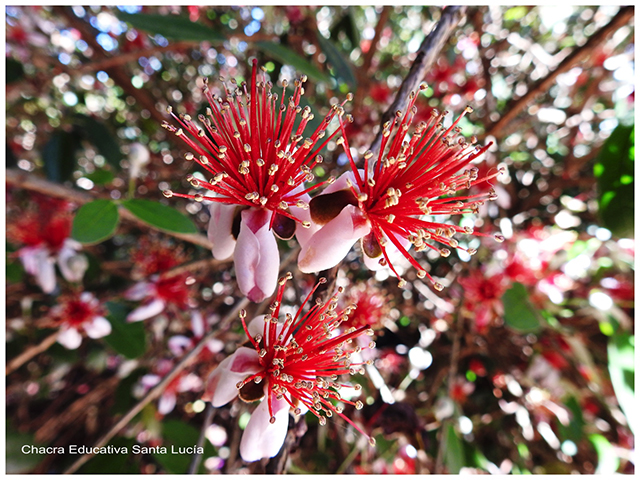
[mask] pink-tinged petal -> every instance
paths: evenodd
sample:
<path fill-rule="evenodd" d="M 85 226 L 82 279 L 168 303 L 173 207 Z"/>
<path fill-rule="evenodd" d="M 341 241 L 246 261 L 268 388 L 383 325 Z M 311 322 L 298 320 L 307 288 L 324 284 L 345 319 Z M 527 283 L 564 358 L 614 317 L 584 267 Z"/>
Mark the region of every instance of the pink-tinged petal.
<path fill-rule="evenodd" d="M 212 353 L 216 353 L 221 352 L 224 348 L 224 342 L 218 339 L 212 339 L 207 342 L 206 341 L 205 348 L 206 348 Z"/>
<path fill-rule="evenodd" d="M 358 239 L 370 232 L 371 228 L 359 209 L 352 205 L 347 205 L 340 214 L 330 221 L 314 234 L 308 243 L 302 248 L 298 258 L 298 267 L 304 273 L 313 273 L 334 267 L 344 258 Z"/>
<path fill-rule="evenodd" d="M 141 383 L 144 387 L 148 389 L 153 387 L 157 385 L 161 380 L 161 376 L 154 374 L 146 374 L 140 379 Z"/>
<path fill-rule="evenodd" d="M 95 339 L 104 337 L 110 334 L 112 329 L 110 322 L 104 317 L 98 316 L 91 321 L 84 324 L 84 329 L 88 336 Z"/>
<path fill-rule="evenodd" d="M 177 399 L 175 393 L 171 392 L 164 392 L 160 398 L 158 404 L 158 412 L 163 415 L 170 413 L 175 407 Z"/>
<path fill-rule="evenodd" d="M 236 385 L 250 375 L 256 373 L 262 369 L 257 352 L 253 349 L 245 347 L 239 347 L 232 355 L 223 360 L 209 376 L 206 383 L 205 392 L 203 399 L 210 400 L 214 407 L 219 407 L 231 401 L 237 396 L 238 392 Z"/>
<path fill-rule="evenodd" d="M 180 378 L 177 389 L 178 392 L 197 391 L 201 390 L 203 386 L 203 383 L 199 376 L 192 373 L 190 373 Z"/>
<path fill-rule="evenodd" d="M 133 322 L 145 320 L 155 316 L 161 313 L 165 309 L 166 303 L 163 299 L 154 299 L 149 303 L 141 306 L 133 310 L 127 317 L 127 322 Z"/>
<path fill-rule="evenodd" d="M 62 345 L 66 348 L 71 350 L 76 349 L 79 347 L 82 341 L 82 337 L 80 333 L 76 329 L 72 328 L 63 328 L 58 335 L 57 340 Z"/>
<path fill-rule="evenodd" d="M 240 444 L 240 454 L 244 461 L 249 462 L 253 462 L 261 459 L 274 457 L 281 449 L 287 434 L 289 419 L 289 404 L 284 400 L 276 400 L 274 395 L 272 399 L 273 414 L 275 418 L 275 422 L 271 424 L 267 398 L 263 399 L 252 414 L 243 434 Z"/>
<path fill-rule="evenodd" d="M 264 321 L 265 315 L 259 315 L 253 319 L 248 323 L 247 328 L 250 336 L 254 338 L 256 337 L 256 335 L 264 336 L 264 329 L 265 323 Z M 284 328 L 284 323 L 278 323 L 276 326 L 275 336 L 277 337 L 280 334 Z M 291 338 L 290 336 L 285 342 L 285 346 L 290 342 Z"/>
<path fill-rule="evenodd" d="M 64 278 L 70 282 L 80 282 L 82 279 L 89 265 L 86 256 L 78 253 L 73 249 L 65 245 L 59 252 L 57 258 L 57 263 Z"/>
<path fill-rule="evenodd" d="M 301 246 L 305 245 L 311 237 L 321 226 L 316 224 L 312 221 L 310 214 L 310 210 L 292 205 L 290 209 L 291 214 L 299 220 L 296 223 L 295 237 Z M 299 199 L 308 204 L 311 198 L 308 194 L 304 194 L 299 197 Z M 304 188 L 304 185 L 300 185 L 293 190 L 292 193 L 296 193 Z M 302 226 L 302 222 L 309 222 L 310 227 L 306 228 Z"/>
<path fill-rule="evenodd" d="M 187 349 L 192 348 L 193 344 L 192 340 L 185 336 L 179 335 L 171 337 L 168 341 L 168 347 L 174 356 L 178 357 L 183 355 Z"/>
<path fill-rule="evenodd" d="M 356 192 L 360 191 L 354 174 L 351 170 L 344 173 L 339 177 L 338 177 L 334 183 L 328 186 L 322 191 L 321 195 L 328 194 L 336 192 L 340 190 L 349 189 L 347 181 L 350 181 Z M 361 179 L 363 178 L 364 173 L 364 169 L 357 169 Z"/>
<path fill-rule="evenodd" d="M 395 265 L 406 258 L 398 248 L 389 240 L 388 240 L 385 249 L 388 256 L 392 264 Z M 375 271 L 389 267 L 380 265 L 379 261 L 385 257 L 382 254 L 377 257 L 373 258 L 363 254 L 363 260 L 368 269 Z M 397 236 L 395 237 L 408 252 L 412 244 L 406 238 Z M 389 238 L 385 235 L 385 239 Z"/>
<path fill-rule="evenodd" d="M 154 292 L 154 287 L 152 283 L 148 282 L 139 282 L 124 292 L 124 297 L 129 300 L 138 301 L 142 300 Z"/>
<path fill-rule="evenodd" d="M 220 260 L 225 260 L 231 257 L 234 252 L 236 241 L 232 233 L 232 229 L 233 221 L 236 210 L 236 206 L 232 205 L 228 205 L 216 202 L 210 205 L 209 210 L 211 216 L 208 227 L 208 239 L 213 243 L 212 253 L 215 259 Z"/>
<path fill-rule="evenodd" d="M 251 208 L 241 213 L 242 218 L 234 257 L 237 282 L 242 293 L 253 302 L 260 302 L 274 293 L 276 287 L 279 270 L 279 252 L 276 239 L 269 229 L 269 224 L 271 212 Z"/>
<path fill-rule="evenodd" d="M 36 281 L 45 294 L 52 293 L 56 286 L 56 279 L 54 262 L 55 260 L 51 258 L 47 249 L 42 247 L 29 247 L 20 249 L 19 256 L 27 273 L 35 276 Z"/>
<path fill-rule="evenodd" d="M 202 315 L 199 311 L 191 311 L 191 324 L 193 333 L 196 338 L 201 338 L 204 336 L 206 324 Z"/>

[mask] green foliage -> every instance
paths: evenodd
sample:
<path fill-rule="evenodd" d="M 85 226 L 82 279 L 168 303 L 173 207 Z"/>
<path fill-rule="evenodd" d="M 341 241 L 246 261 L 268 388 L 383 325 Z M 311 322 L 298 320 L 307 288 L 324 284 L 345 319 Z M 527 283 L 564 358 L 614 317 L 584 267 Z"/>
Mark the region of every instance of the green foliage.
<path fill-rule="evenodd" d="M 77 165 L 75 157 L 77 151 L 80 147 L 80 136 L 75 132 L 69 132 L 60 130 L 53 133 L 51 137 L 42 150 L 42 155 L 45 174 L 49 180 L 60 183 L 69 180 Z"/>
<path fill-rule="evenodd" d="M 110 170 L 102 169 L 96 169 L 95 171 L 89 174 L 83 175 L 97 185 L 106 185 L 112 182 L 115 178 L 114 174 Z"/>
<path fill-rule="evenodd" d="M 136 358 L 144 354 L 147 348 L 147 338 L 143 322 L 134 322 L 130 323 L 126 321 L 127 310 L 123 305 L 113 302 L 108 302 L 105 304 L 109 311 L 107 318 L 110 322 L 112 326 L 112 333 L 104 338 L 105 342 L 117 352 L 130 359 Z"/>
<path fill-rule="evenodd" d="M 535 332 L 541 329 L 539 314 L 531 304 L 530 304 L 526 287 L 516 281 L 509 290 L 505 292 L 502 298 L 504 309 L 504 318 L 505 324 L 514 329 L 521 332 Z"/>
<path fill-rule="evenodd" d="M 331 79 L 306 59 L 294 52 L 284 45 L 263 41 L 258 41 L 253 45 L 268 56 L 273 58 L 283 63 L 294 67 L 299 74 L 305 74 L 311 79 L 318 82 L 330 83 Z"/>
<path fill-rule="evenodd" d="M 622 237 L 632 237 L 634 224 L 634 126 L 619 125 L 603 145 L 594 167 L 594 174 L 597 178 L 599 196 L 598 200 L 600 217 L 603 225 L 615 235 Z"/>
<path fill-rule="evenodd" d="M 6 83 L 9 84 L 14 83 L 20 80 L 24 77 L 24 69 L 22 63 L 19 62 L 7 56 L 6 61 Z"/>
<path fill-rule="evenodd" d="M 615 473 L 619 466 L 619 459 L 611 443 L 603 436 L 599 434 L 589 434 L 589 439 L 593 445 L 598 455 L 598 466 L 595 472 L 597 474 L 611 474 Z"/>
<path fill-rule="evenodd" d="M 619 404 L 624 413 L 627 418 L 630 429 L 633 431 L 636 424 L 637 414 L 637 404 L 634 398 L 634 373 L 635 369 L 634 348 L 634 336 L 627 333 L 619 333 L 614 335 L 609 339 L 608 350 L 608 367 L 612 384 Z"/>
<path fill-rule="evenodd" d="M 119 145 L 112 134 L 108 127 L 102 122 L 93 117 L 80 114 L 74 115 L 74 122 L 77 128 L 89 142 L 93 144 L 101 155 L 105 157 L 106 161 L 115 168 L 119 168 L 120 161 L 122 157 Z"/>
<path fill-rule="evenodd" d="M 185 454 L 171 453 L 171 446 L 175 446 L 175 452 L 180 447 L 192 447 L 196 445 L 200 436 L 200 432 L 194 427 L 186 423 L 175 420 L 168 420 L 162 423 L 162 436 L 164 440 L 164 445 L 170 450 L 165 454 L 153 454 L 153 457 L 157 460 L 167 473 L 179 474 L 183 474 L 187 473 L 193 457 L 193 455 Z M 203 459 L 215 455 L 215 450 L 209 442 L 205 441 L 203 446 L 204 450 Z M 200 472 L 204 473 L 201 467 Z"/>
<path fill-rule="evenodd" d="M 226 40 L 226 36 L 218 30 L 213 29 L 200 23 L 190 21 L 187 17 L 175 15 L 141 14 L 140 13 L 130 14 L 118 11 L 117 15 L 119 19 L 130 24 L 136 29 L 145 31 L 151 34 L 159 34 L 168 39 L 183 41 L 205 41 L 215 43 L 219 43 Z"/>
<path fill-rule="evenodd" d="M 352 90 L 356 90 L 357 86 L 357 83 L 352 64 L 334 44 L 331 40 L 325 38 L 319 33 L 317 33 L 318 42 L 324 54 L 326 55 L 328 63 L 332 66 L 335 76 L 348 84 Z"/>
<path fill-rule="evenodd" d="M 453 423 L 449 422 L 443 425 L 444 431 L 444 439 L 443 441 L 445 450 L 444 453 L 444 461 L 449 474 L 457 474 L 460 472 L 461 468 L 465 466 L 464 457 L 463 445 L 455 430 Z"/>
<path fill-rule="evenodd" d="M 34 469 L 44 458 L 47 455 L 35 454 L 24 454 L 21 449 L 25 445 L 41 446 L 35 442 L 33 433 L 20 433 L 11 426 L 7 424 L 5 449 L 6 451 L 6 474 L 13 474 L 27 473 Z"/>
<path fill-rule="evenodd" d="M 83 474 L 103 474 L 107 473 L 114 474 L 135 474 L 139 473 L 139 469 L 132 460 L 132 448 L 134 444 L 134 439 L 119 437 L 110 440 L 109 445 L 119 448 L 126 447 L 128 454 L 121 453 L 113 454 L 99 454 L 92 457 L 86 464 L 82 466 L 78 473 Z"/>
<path fill-rule="evenodd" d="M 114 234 L 119 221 L 119 217 L 118 208 L 115 203 L 110 200 L 104 199 L 100 199 L 88 203 L 84 205 L 77 211 L 73 221 L 73 225 L 71 235 L 75 240 L 85 244 L 90 244 L 99 243 L 105 240 Z"/>
<path fill-rule="evenodd" d="M 176 210 L 170 207 L 154 201 L 139 199 L 130 199 L 122 202 L 122 206 L 128 210 L 139 219 L 153 226 L 163 230 L 180 233 L 187 234 L 197 233 L 198 231 L 196 227 L 190 219 Z"/>

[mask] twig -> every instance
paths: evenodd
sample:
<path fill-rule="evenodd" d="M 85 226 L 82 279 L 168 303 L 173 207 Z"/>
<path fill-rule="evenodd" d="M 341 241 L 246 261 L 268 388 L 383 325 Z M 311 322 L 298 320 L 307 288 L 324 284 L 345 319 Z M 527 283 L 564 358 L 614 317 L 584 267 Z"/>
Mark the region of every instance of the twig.
<path fill-rule="evenodd" d="M 36 192 L 52 197 L 64 199 L 79 204 L 83 204 L 95 200 L 93 196 L 35 176 L 26 172 L 21 171 L 14 169 L 6 169 L 6 182 L 19 188 Z M 140 220 L 123 207 L 119 207 L 119 211 L 120 217 L 139 226 L 154 230 L 161 231 L 165 234 L 210 250 L 212 246 L 211 242 L 204 236 L 199 234 L 183 234 L 161 230 Z"/>
<path fill-rule="evenodd" d="M 377 49 L 377 45 L 381 35 L 382 31 L 388 20 L 392 10 L 392 6 L 384 6 L 380 14 L 374 31 L 374 35 L 371 41 L 369 49 L 363 56 L 363 63 L 361 70 L 366 74 L 369 70 L 375 53 Z"/>
<path fill-rule="evenodd" d="M 8 375 L 40 353 L 44 352 L 56 342 L 58 336 L 58 332 L 55 332 L 43 340 L 40 344 L 30 347 L 11 361 L 6 368 L 6 375 Z"/>
<path fill-rule="evenodd" d="M 615 17 L 606 25 L 590 37 L 586 43 L 572 52 L 559 64 L 557 68 L 531 86 L 525 95 L 517 99 L 512 100 L 504 109 L 504 114 L 500 119 L 489 126 L 486 131 L 485 136 L 495 136 L 498 131 L 502 137 L 512 131 L 509 127 L 515 117 L 526 107 L 540 94 L 548 91 L 555 81 L 556 77 L 560 74 L 569 70 L 579 62 L 587 58 L 595 48 L 603 44 L 607 37 L 629 22 L 634 14 L 634 6 L 626 6 L 621 8 Z"/>
<path fill-rule="evenodd" d="M 209 403 L 207 409 L 205 419 L 203 423 L 199 438 L 198 440 L 197 447 L 203 447 L 205 438 L 205 434 L 207 429 L 211 424 L 214 416 L 215 408 L 213 404 Z M 188 472 L 190 474 L 197 474 L 199 466 L 202 458 L 202 454 L 198 452 L 200 448 L 197 448 Z"/>
<path fill-rule="evenodd" d="M 466 6 L 448 6 L 444 10 L 438 23 L 432 31 L 426 36 L 419 49 L 416 57 L 393 102 L 387 111 L 382 115 L 381 125 L 394 118 L 397 111 L 405 109 L 410 91 L 416 91 L 424 78 L 428 69 L 433 65 L 438 55 L 462 18 L 466 10 Z M 379 148 L 382 138 L 382 129 L 381 127 L 371 146 L 370 150 L 375 154 Z"/>
<path fill-rule="evenodd" d="M 167 386 L 191 361 L 195 359 L 207 342 L 214 338 L 219 332 L 225 328 L 238 313 L 241 309 L 245 308 L 249 302 L 245 297 L 235 305 L 232 311 L 229 312 L 214 329 L 202 338 L 194 348 L 188 352 L 164 378 L 154 387 L 133 407 L 104 435 L 97 441 L 94 447 L 102 447 L 130 422 L 145 406 L 155 399 L 160 396 Z M 75 462 L 64 472 L 68 474 L 75 472 L 91 458 L 94 454 L 90 453 L 84 455 Z"/>

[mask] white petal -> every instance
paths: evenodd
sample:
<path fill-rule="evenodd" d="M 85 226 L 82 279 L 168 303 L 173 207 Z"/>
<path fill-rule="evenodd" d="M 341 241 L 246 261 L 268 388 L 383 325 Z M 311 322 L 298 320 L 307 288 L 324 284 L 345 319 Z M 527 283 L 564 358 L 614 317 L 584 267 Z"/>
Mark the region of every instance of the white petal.
<path fill-rule="evenodd" d="M 199 311 L 191 311 L 191 324 L 193 333 L 196 338 L 201 338 L 204 336 L 205 330 L 206 325 L 202 315 Z"/>
<path fill-rule="evenodd" d="M 133 322 L 145 320 L 159 314 L 165 309 L 166 303 L 163 299 L 154 299 L 153 301 L 145 305 L 143 305 L 130 312 L 127 318 L 127 322 Z"/>
<path fill-rule="evenodd" d="M 352 205 L 347 205 L 340 214 L 330 221 L 314 234 L 308 243 L 302 248 L 298 258 L 298 267 L 304 273 L 313 273 L 334 267 L 347 255 L 356 240 L 369 233 L 371 228 L 358 208 Z"/>
<path fill-rule="evenodd" d="M 32 275 L 37 275 L 38 267 L 42 260 L 48 256 L 48 250 L 42 247 L 24 247 L 19 250 L 18 253 L 20 259 L 26 272 Z"/>
<path fill-rule="evenodd" d="M 208 239 L 213 243 L 212 253 L 215 259 L 220 260 L 225 260 L 231 257 L 234 252 L 236 241 L 232 233 L 232 227 L 236 209 L 236 205 L 228 205 L 216 202 L 209 206 L 211 216 L 208 227 Z"/>
<path fill-rule="evenodd" d="M 149 282 L 139 282 L 124 292 L 124 296 L 126 299 L 131 300 L 138 301 L 142 300 L 151 294 L 154 290 L 153 284 Z"/>
<path fill-rule="evenodd" d="M 207 381 L 204 398 L 210 400 L 214 407 L 219 407 L 229 402 L 235 398 L 238 393 L 236 385 L 252 374 L 259 372 L 264 367 L 260 366 L 258 353 L 253 349 L 245 347 L 239 347 L 231 356 L 222 361 L 210 375 Z"/>
<path fill-rule="evenodd" d="M 311 237 L 320 227 L 320 225 L 316 224 L 311 220 L 310 211 L 308 208 L 306 209 L 292 205 L 290 209 L 291 214 L 301 221 L 296 221 L 296 226 L 295 235 L 297 240 L 301 246 L 305 245 Z M 304 194 L 299 197 L 299 199 L 308 204 L 311 198 L 308 194 Z M 304 183 L 294 189 L 291 193 L 296 193 L 304 188 Z M 302 226 L 302 222 L 310 222 L 310 227 L 306 228 Z"/>
<path fill-rule="evenodd" d="M 145 374 L 140 380 L 142 385 L 147 388 L 151 388 L 158 384 L 161 380 L 161 376 L 154 374 Z"/>
<path fill-rule="evenodd" d="M 386 235 L 384 237 L 388 240 L 385 249 L 392 265 L 396 265 L 396 263 L 401 261 L 406 258 L 400 250 L 390 241 Z M 385 257 L 381 254 L 379 257 L 372 258 L 363 253 L 364 264 L 371 270 L 376 271 L 389 267 L 380 265 L 379 260 Z M 403 237 L 396 236 L 396 238 L 404 247 L 407 252 L 413 244 Z"/>
<path fill-rule="evenodd" d="M 237 281 L 241 292 L 253 302 L 260 302 L 275 292 L 279 270 L 279 252 L 276 239 L 269 229 L 270 212 L 251 208 L 241 213 L 242 218 L 234 257 Z"/>
<path fill-rule="evenodd" d="M 177 389 L 178 392 L 197 391 L 202 389 L 203 383 L 199 376 L 192 373 L 190 373 L 180 378 Z"/>
<path fill-rule="evenodd" d="M 28 247 L 19 250 L 19 256 L 27 273 L 34 275 L 38 284 L 44 292 L 48 294 L 55 290 L 56 284 L 55 266 L 54 265 L 55 260 L 50 256 L 48 250 L 43 247 Z"/>
<path fill-rule="evenodd" d="M 77 349 L 80 345 L 82 341 L 82 337 L 80 333 L 76 329 L 72 328 L 64 328 L 64 326 L 58 335 L 57 340 L 58 342 L 68 349 Z"/>
<path fill-rule="evenodd" d="M 175 393 L 171 392 L 164 392 L 160 398 L 158 404 L 158 413 L 165 415 L 171 412 L 175 408 L 176 402 L 176 397 Z"/>
<path fill-rule="evenodd" d="M 58 254 L 58 265 L 63 276 L 68 282 L 80 282 L 82 279 L 89 265 L 86 255 L 76 253 L 73 249 L 67 247 L 63 247 Z"/>
<path fill-rule="evenodd" d="M 273 396 L 272 401 L 273 413 L 275 417 L 275 422 L 270 424 L 270 417 L 267 398 L 263 399 L 253 413 L 242 436 L 240 444 L 240 453 L 242 458 L 247 462 L 253 462 L 261 459 L 274 457 L 281 449 L 287 434 L 289 419 L 289 404 L 284 400 L 277 401 Z"/>
<path fill-rule="evenodd" d="M 178 357 L 183 355 L 188 348 L 192 347 L 193 343 L 192 340 L 185 336 L 179 335 L 171 337 L 168 341 L 168 347 L 174 356 Z"/>
<path fill-rule="evenodd" d="M 89 337 L 94 339 L 101 338 L 110 334 L 112 329 L 110 322 L 106 318 L 98 316 L 91 321 L 84 324 L 84 329 Z"/>

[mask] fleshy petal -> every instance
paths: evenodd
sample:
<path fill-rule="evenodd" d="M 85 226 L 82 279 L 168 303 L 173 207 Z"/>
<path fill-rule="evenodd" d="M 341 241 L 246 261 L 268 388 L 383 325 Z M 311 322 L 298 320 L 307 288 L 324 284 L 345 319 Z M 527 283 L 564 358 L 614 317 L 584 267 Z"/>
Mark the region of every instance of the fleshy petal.
<path fill-rule="evenodd" d="M 153 299 L 150 303 L 141 306 L 133 310 L 127 317 L 127 321 L 130 322 L 142 321 L 155 316 L 164 311 L 166 304 L 165 300 L 159 299 Z"/>
<path fill-rule="evenodd" d="M 56 277 L 55 272 L 54 259 L 50 257 L 48 249 L 40 247 L 28 247 L 22 248 L 19 252 L 19 256 L 27 273 L 34 275 L 38 284 L 45 293 L 52 293 L 56 286 Z"/>
<path fill-rule="evenodd" d="M 236 241 L 232 233 L 232 229 L 233 221 L 236 210 L 236 206 L 232 205 L 228 205 L 216 202 L 210 205 L 209 210 L 211 216 L 208 227 L 208 239 L 213 243 L 212 253 L 215 259 L 220 260 L 225 260 L 231 257 L 234 252 Z"/>
<path fill-rule="evenodd" d="M 234 258 L 237 282 L 241 292 L 253 302 L 260 302 L 270 295 L 275 291 L 279 269 L 279 252 L 276 239 L 269 229 L 270 211 L 253 209 L 241 212 L 242 217 L 238 239 Z"/>
<path fill-rule="evenodd" d="M 223 360 L 209 376 L 206 386 L 204 400 L 210 399 L 214 407 L 219 407 L 231 401 L 237 396 L 238 392 L 236 386 L 238 382 L 242 381 L 250 375 L 256 373 L 262 369 L 259 360 L 258 353 L 253 349 L 245 347 L 239 347 L 232 355 Z"/>
<path fill-rule="evenodd" d="M 112 329 L 110 322 L 104 317 L 99 316 L 94 318 L 91 322 L 84 323 L 84 329 L 87 334 L 90 338 L 101 338 L 110 334 Z"/>
<path fill-rule="evenodd" d="M 313 273 L 331 268 L 338 264 L 348 253 L 356 240 L 369 233 L 371 228 L 358 208 L 352 205 L 347 205 L 340 214 L 330 221 L 314 234 L 310 240 L 302 249 L 298 258 L 298 267 L 304 273 Z"/>
<path fill-rule="evenodd" d="M 349 170 L 336 179 L 334 183 L 328 186 L 322 191 L 321 195 L 333 193 L 337 191 L 345 189 L 349 189 L 347 182 L 348 179 L 352 184 L 356 192 L 359 192 L 358 184 L 355 176 L 353 172 Z M 364 173 L 364 169 L 358 169 L 359 175 L 362 180 Z"/>
<path fill-rule="evenodd" d="M 63 277 L 70 282 L 80 282 L 82 279 L 89 265 L 86 256 L 78 253 L 70 247 L 64 246 L 59 252 L 57 262 Z"/>
<path fill-rule="evenodd" d="M 66 348 L 71 350 L 79 347 L 82 341 L 82 337 L 80 333 L 76 329 L 72 328 L 68 328 L 61 330 L 56 340 Z"/>
<path fill-rule="evenodd" d="M 174 356 L 178 357 L 183 355 L 187 349 L 193 345 L 192 340 L 185 336 L 179 335 L 171 337 L 168 341 L 168 347 Z"/>
<path fill-rule="evenodd" d="M 275 422 L 271 424 L 268 406 L 268 402 L 266 398 L 261 402 L 252 414 L 243 434 L 240 444 L 240 454 L 244 461 L 249 462 L 253 462 L 261 459 L 274 457 L 281 449 L 287 434 L 289 419 L 289 404 L 284 400 L 277 400 L 272 396 L 272 405 Z"/>
<path fill-rule="evenodd" d="M 171 412 L 175 407 L 177 399 L 175 393 L 171 392 L 164 392 L 160 398 L 158 404 L 158 413 L 165 415 Z"/>

